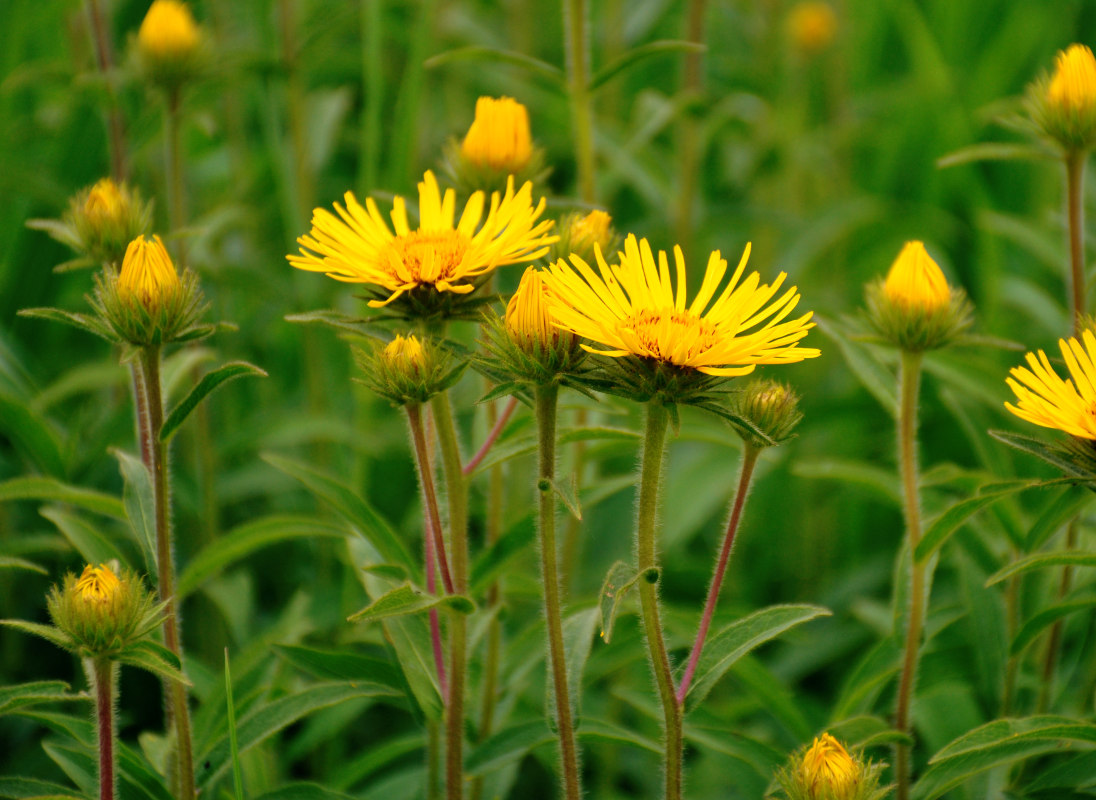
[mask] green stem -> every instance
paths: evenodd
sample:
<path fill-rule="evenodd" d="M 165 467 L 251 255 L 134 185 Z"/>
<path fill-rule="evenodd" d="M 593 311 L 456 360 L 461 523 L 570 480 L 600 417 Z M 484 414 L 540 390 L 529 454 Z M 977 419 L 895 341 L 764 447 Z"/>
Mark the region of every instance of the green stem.
<path fill-rule="evenodd" d="M 1085 162 L 1085 152 L 1071 152 L 1066 158 L 1068 223 L 1070 254 L 1072 301 L 1072 327 L 1074 335 L 1079 335 L 1081 320 L 1087 312 L 1085 278 L 1083 213 L 1083 185 Z"/>
<path fill-rule="evenodd" d="M 901 676 L 897 696 L 896 728 L 907 735 L 911 734 L 910 710 L 916 674 L 925 602 L 925 569 L 916 559 L 914 554 L 921 537 L 921 529 L 916 448 L 917 407 L 920 377 L 921 354 L 902 351 L 899 371 L 900 395 L 899 409 L 898 440 L 903 498 L 903 508 L 906 524 L 911 576 L 908 601 L 909 611 Z M 896 754 L 897 800 L 908 800 L 910 789 L 911 760 L 911 745 L 899 743 Z"/>
<path fill-rule="evenodd" d="M 565 29 L 566 62 L 572 123 L 578 178 L 579 197 L 586 203 L 593 203 L 595 198 L 595 168 L 593 126 L 589 87 L 589 37 L 586 0 L 563 0 L 563 9 Z"/>
<path fill-rule="evenodd" d="M 648 651 L 664 715 L 665 775 L 665 800 L 680 800 L 682 793 L 682 768 L 683 744 L 681 708 L 676 701 L 672 671 L 663 635 L 657 590 L 656 524 L 662 465 L 669 414 L 664 405 L 656 400 L 647 403 L 647 418 L 640 481 L 637 522 L 636 554 L 643 623 Z"/>
<path fill-rule="evenodd" d="M 439 767 L 440 742 L 439 729 L 437 721 L 429 720 L 427 724 L 427 781 L 426 794 L 427 800 L 439 800 L 440 796 L 439 785 L 440 772 Z"/>
<path fill-rule="evenodd" d="M 88 0 L 88 13 L 99 72 L 106 86 L 109 108 L 107 112 L 107 123 L 110 147 L 111 174 L 116 182 L 124 182 L 126 175 L 123 121 L 113 81 L 110 74 L 112 67 L 113 55 L 108 27 L 104 20 L 99 0 Z"/>
<path fill-rule="evenodd" d="M 145 393 L 147 428 L 149 435 L 150 471 L 152 476 L 155 512 L 156 548 L 159 600 L 166 603 L 163 633 L 165 646 L 182 662 L 181 633 L 174 585 L 175 581 L 172 546 L 170 496 L 166 446 L 159 438 L 164 419 L 160 372 L 160 350 L 158 346 L 146 346 L 141 354 Z M 191 800 L 195 797 L 193 759 L 189 713 L 185 685 L 171 680 L 165 688 L 170 718 L 175 727 L 180 800 Z"/>
<path fill-rule="evenodd" d="M 447 393 L 443 392 L 431 399 L 431 407 L 437 428 L 445 477 L 449 512 L 451 565 L 454 590 L 459 594 L 465 594 L 468 588 L 467 489 L 450 401 Z M 463 796 L 463 750 L 464 692 L 466 676 L 466 617 L 455 609 L 450 615 L 450 643 L 449 693 L 445 710 L 446 742 L 446 787 L 448 800 L 460 800 Z"/>
<path fill-rule="evenodd" d="M 179 270 L 184 269 L 187 261 L 186 250 L 183 239 L 179 234 L 185 223 L 185 211 L 183 191 L 180 137 L 180 121 L 181 91 L 178 87 L 168 90 L 165 100 L 165 176 L 167 185 L 169 220 L 171 231 L 178 236 L 176 243 L 176 260 Z"/>
<path fill-rule="evenodd" d="M 1009 581 L 1006 588 L 1006 611 L 1007 641 L 1013 641 L 1018 628 L 1018 605 L 1021 577 L 1015 574 Z M 1010 653 L 1006 663 L 1006 668 L 1000 716 L 1007 717 L 1011 715 L 1015 694 L 1019 663 L 1018 657 Z M 1017 554 L 1013 553 L 1012 561 L 1016 560 Z"/>
<path fill-rule="evenodd" d="M 93 680 L 96 702 L 99 767 L 99 800 L 113 800 L 115 783 L 115 767 L 114 746 L 115 742 L 114 721 L 114 693 L 117 671 L 112 661 L 104 656 L 94 659 L 90 670 Z"/>
<path fill-rule="evenodd" d="M 578 800 L 581 795 L 577 748 L 575 739 L 562 628 L 562 617 L 555 526 L 556 502 L 553 484 L 555 477 L 555 454 L 558 384 L 538 385 L 535 393 L 538 442 L 538 480 L 537 484 L 542 582 L 546 623 L 564 782 L 564 795 L 569 800 Z"/>

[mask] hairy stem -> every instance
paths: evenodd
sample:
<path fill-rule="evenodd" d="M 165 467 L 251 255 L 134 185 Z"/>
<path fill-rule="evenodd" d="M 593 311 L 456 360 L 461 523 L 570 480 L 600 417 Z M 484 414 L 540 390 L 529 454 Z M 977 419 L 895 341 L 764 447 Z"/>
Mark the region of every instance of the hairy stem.
<path fill-rule="evenodd" d="M 116 671 L 114 664 L 108 658 L 98 657 L 92 663 L 91 670 L 96 698 L 99 768 L 99 800 L 114 800 L 115 768 L 114 745 L 115 741 L 114 722 L 114 694 Z"/>
<path fill-rule="evenodd" d="M 916 448 L 917 406 L 920 376 L 921 354 L 903 351 L 899 371 L 900 394 L 898 434 L 903 501 L 911 575 L 908 601 L 909 613 L 900 681 L 898 691 L 895 727 L 901 732 L 911 734 L 910 710 L 915 682 L 925 603 L 925 568 L 916 561 L 914 553 L 921 536 L 921 529 Z M 898 743 L 896 753 L 897 800 L 909 800 L 911 775 L 911 745 Z"/>
<path fill-rule="evenodd" d="M 661 624 L 657 587 L 656 522 L 662 463 L 669 415 L 667 409 L 656 400 L 647 403 L 647 418 L 641 469 L 637 521 L 636 553 L 643 624 L 650 662 L 655 678 L 664 717 L 665 800 L 681 800 L 683 783 L 682 772 L 683 744 L 681 709 L 676 699 L 671 667 Z"/>
<path fill-rule="evenodd" d="M 171 524 L 170 493 L 166 446 L 159 438 L 164 419 L 160 372 L 160 350 L 158 346 L 146 346 L 141 355 L 145 392 L 147 428 L 150 435 L 148 466 L 152 476 L 155 512 L 156 547 L 159 599 L 167 602 L 163 627 L 164 645 L 182 662 L 181 633 L 176 599 Z M 195 797 L 193 760 L 189 711 L 184 683 L 169 681 L 165 687 L 169 717 L 175 728 L 180 800 L 191 800 Z"/>
<path fill-rule="evenodd" d="M 1085 152 L 1070 153 L 1066 159 L 1068 232 L 1069 232 L 1072 301 L 1072 327 L 1074 335 L 1079 335 L 1081 322 L 1087 310 L 1086 298 L 1083 213 L 1083 186 L 1085 162 Z"/>
<path fill-rule="evenodd" d="M 516 408 L 518 401 L 512 396 L 501 414 L 494 419 L 489 432 L 484 442 L 476 453 L 463 468 L 463 473 L 466 477 L 471 474 L 486 456 L 505 427 Z M 492 415 L 490 411 L 494 406 L 492 402 L 489 406 L 489 419 Z"/>
<path fill-rule="evenodd" d="M 431 406 L 437 426 L 447 493 L 450 531 L 450 546 L 454 592 L 464 594 L 468 590 L 467 508 L 467 487 L 463 473 L 454 420 L 448 394 L 443 392 L 432 399 Z M 450 614 L 450 646 L 449 691 L 445 709 L 446 743 L 446 788 L 448 800 L 461 800 L 463 796 L 463 748 L 464 692 L 466 676 L 466 617 L 454 609 Z"/>
<path fill-rule="evenodd" d="M 454 584 L 442 536 L 442 527 L 432 472 L 428 455 L 427 445 L 423 427 L 421 406 L 414 404 L 405 407 L 412 436 L 416 461 L 423 490 L 429 521 L 427 536 L 432 539 L 444 587 L 449 595 L 454 593 Z"/>
<path fill-rule="evenodd" d="M 538 443 L 538 479 L 537 484 L 541 566 L 545 615 L 564 783 L 564 796 L 569 800 L 578 800 L 581 795 L 577 748 L 575 738 L 562 627 L 562 617 L 555 526 L 556 499 L 553 484 L 555 476 L 555 452 L 558 388 L 556 384 L 537 386 L 535 394 Z"/>
<path fill-rule="evenodd" d="M 700 657 L 715 609 L 726 569 L 732 549 L 760 449 L 747 443 L 744 450 L 739 481 L 730 518 L 719 558 L 715 569 L 695 641 L 684 673 L 677 691 L 676 699 L 679 705 L 683 704 Z"/>

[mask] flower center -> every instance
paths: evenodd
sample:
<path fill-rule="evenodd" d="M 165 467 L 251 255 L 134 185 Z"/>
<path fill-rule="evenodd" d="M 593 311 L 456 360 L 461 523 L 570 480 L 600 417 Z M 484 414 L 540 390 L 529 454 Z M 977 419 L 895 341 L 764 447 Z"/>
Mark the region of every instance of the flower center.
<path fill-rule="evenodd" d="M 633 332 L 643 352 L 639 354 L 675 364 L 686 364 L 691 358 L 710 349 L 718 338 L 716 327 L 711 323 L 688 312 L 673 310 L 643 310 L 618 322 L 620 330 Z"/>
<path fill-rule="evenodd" d="M 393 239 L 387 246 L 386 265 L 393 277 L 405 284 L 426 284 L 448 283 L 454 276 L 471 244 L 470 238 L 456 230 L 413 231 Z"/>
<path fill-rule="evenodd" d="M 120 581 L 106 564 L 95 567 L 88 565 L 77 582 L 76 587 L 84 601 L 103 603 L 110 600 L 120 587 Z"/>

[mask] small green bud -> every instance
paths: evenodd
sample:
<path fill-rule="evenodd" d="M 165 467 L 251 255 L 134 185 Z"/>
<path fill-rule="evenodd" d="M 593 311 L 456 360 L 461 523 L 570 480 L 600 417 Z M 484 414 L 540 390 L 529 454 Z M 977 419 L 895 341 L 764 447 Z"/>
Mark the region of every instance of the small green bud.
<path fill-rule="evenodd" d="M 731 401 L 731 411 L 752 425 L 753 429 L 743 425 L 735 425 L 736 430 L 746 443 L 756 448 L 782 444 L 793 437 L 795 428 L 803 416 L 798 406 L 799 397 L 788 385 L 769 379 L 757 379 L 752 381 L 742 390 L 733 395 Z"/>
<path fill-rule="evenodd" d="M 421 404 L 453 384 L 463 371 L 463 365 L 452 366 L 445 352 L 426 340 L 421 341 L 412 334 L 405 337 L 399 334 L 384 347 L 377 347 L 369 351 L 356 348 L 355 353 L 359 366 L 365 375 L 363 382 L 396 405 Z"/>
<path fill-rule="evenodd" d="M 116 571 L 106 564 L 97 566 L 87 565 L 78 579 L 72 572 L 66 575 L 60 588 L 54 585 L 47 598 L 48 610 L 54 625 L 73 640 L 75 653 L 83 657 L 108 657 L 121 651 L 148 633 L 160 620 L 153 597 L 145 588 L 139 577 L 127 570 Z"/>

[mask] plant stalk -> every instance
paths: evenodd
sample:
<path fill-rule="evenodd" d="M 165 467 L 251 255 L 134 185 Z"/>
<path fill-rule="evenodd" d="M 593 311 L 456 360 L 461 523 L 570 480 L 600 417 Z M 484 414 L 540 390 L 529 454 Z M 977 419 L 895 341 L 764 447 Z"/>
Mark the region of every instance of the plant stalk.
<path fill-rule="evenodd" d="M 733 547 L 757 459 L 761 451 L 747 442 L 744 447 L 739 481 L 729 521 L 721 551 L 713 576 L 696 638 L 687 665 L 676 694 L 677 704 L 683 705 L 701 654 L 718 599 L 723 579 Z"/>
<path fill-rule="evenodd" d="M 115 784 L 115 766 L 114 745 L 115 741 L 114 722 L 114 693 L 116 673 L 115 665 L 109 658 L 99 657 L 93 660 L 90 671 L 93 679 L 96 703 L 99 767 L 99 800 L 113 800 Z"/>
<path fill-rule="evenodd" d="M 159 439 L 164 420 L 160 372 L 160 347 L 153 345 L 144 348 L 141 354 L 145 391 L 147 430 L 149 434 L 150 472 L 152 477 L 155 512 L 156 547 L 159 599 L 166 604 L 163 632 L 165 646 L 183 663 L 180 627 L 174 584 L 175 583 L 171 528 L 170 489 L 168 472 L 166 444 Z M 189 711 L 184 683 L 169 681 L 165 688 L 169 718 L 175 729 L 180 800 L 193 800 L 195 796 L 193 758 Z"/>
<path fill-rule="evenodd" d="M 1083 205 L 1083 189 L 1085 162 L 1085 151 L 1069 153 L 1066 159 L 1068 229 L 1070 254 L 1072 301 L 1072 328 L 1074 336 L 1079 335 L 1081 322 L 1087 310 L 1085 276 Z"/>
<path fill-rule="evenodd" d="M 427 533 L 428 538 L 432 539 L 443 583 L 447 593 L 453 594 L 455 589 L 442 535 L 442 527 L 434 483 L 423 426 L 421 407 L 418 403 L 405 406 L 412 437 L 416 461 L 425 499 L 429 523 Z"/>
<path fill-rule="evenodd" d="M 911 734 L 910 710 L 915 682 L 925 603 L 925 569 L 917 562 L 914 554 L 921 537 L 921 529 L 916 448 L 917 407 L 920 377 L 921 354 L 902 351 L 899 370 L 900 395 L 899 404 L 898 441 L 904 512 L 911 573 L 909 599 L 909 613 L 900 681 L 898 691 L 895 728 L 906 734 Z M 897 800 L 909 800 L 911 769 L 911 745 L 899 743 L 896 748 L 896 762 Z"/>
<path fill-rule="evenodd" d="M 588 12 L 586 0 L 563 0 L 563 9 L 565 32 L 566 63 L 571 115 L 578 179 L 579 196 L 586 203 L 593 203 L 595 198 L 595 169 L 593 123 L 589 86 L 589 47 Z"/>
<path fill-rule="evenodd" d="M 467 504 L 467 486 L 462 471 L 462 465 L 455 425 L 448 393 L 443 391 L 431 400 L 431 408 L 437 426 L 447 493 L 450 531 L 450 545 L 453 586 L 456 593 L 465 594 L 468 587 Z M 464 697 L 466 674 L 466 617 L 454 609 L 450 614 L 450 646 L 449 691 L 445 709 L 446 743 L 446 795 L 449 800 L 462 800 L 464 779 L 463 770 L 463 745 Z"/>
<path fill-rule="evenodd" d="M 113 53 L 108 29 L 98 0 L 88 0 L 87 8 L 99 72 L 107 87 L 109 108 L 107 112 L 107 124 L 110 148 L 111 173 L 114 180 L 119 183 L 125 180 L 126 174 L 123 121 L 114 85 L 110 74 L 113 64 Z"/>
<path fill-rule="evenodd" d="M 487 455 L 509 420 L 516 408 L 518 401 L 512 396 L 501 414 L 494 419 L 489 432 L 481 447 L 463 468 L 463 473 L 466 477 L 471 474 Z M 493 402 L 488 405 L 489 411 L 491 417 L 490 409 L 494 408 Z"/>
<path fill-rule="evenodd" d="M 656 573 L 649 578 L 647 573 L 658 569 L 655 540 L 662 465 L 669 413 L 657 399 L 647 403 L 647 417 L 640 480 L 637 522 L 636 553 L 642 616 L 646 642 L 664 716 L 665 800 L 681 800 L 683 781 L 682 773 L 683 741 L 681 709 L 676 699 L 672 671 L 664 639 L 660 616 Z"/>
<path fill-rule="evenodd" d="M 538 479 L 537 484 L 541 566 L 546 624 L 564 783 L 564 796 L 569 800 L 579 800 L 581 794 L 578 759 L 567 672 L 567 668 L 563 636 L 557 549 L 555 531 L 556 500 L 554 487 L 555 471 L 555 454 L 558 384 L 539 385 L 535 391 L 538 444 Z"/>

